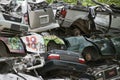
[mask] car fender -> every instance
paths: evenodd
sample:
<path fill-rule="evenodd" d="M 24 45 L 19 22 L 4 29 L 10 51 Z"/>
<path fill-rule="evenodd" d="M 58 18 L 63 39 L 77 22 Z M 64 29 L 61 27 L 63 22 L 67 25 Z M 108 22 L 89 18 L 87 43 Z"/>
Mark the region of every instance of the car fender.
<path fill-rule="evenodd" d="M 111 38 L 112 41 L 114 45 L 116 52 L 117 55 L 120 55 L 120 37 L 116 36 L 118 37 Z"/>
<path fill-rule="evenodd" d="M 94 40 L 94 44 L 98 47 L 102 55 L 109 55 L 107 56 L 111 55 L 109 56 L 114 55 L 116 54 L 115 46 L 110 38 L 104 38 L 102 39 L 98 39 Z"/>
<path fill-rule="evenodd" d="M 88 13 L 84 11 L 80 11 L 69 9 L 68 8 L 67 13 L 66 15 L 63 23 L 62 26 L 66 27 L 70 27 L 72 24 L 73 23 L 77 20 L 80 19 L 85 19 L 86 21 L 86 15 L 87 17 Z"/>
<path fill-rule="evenodd" d="M 85 47 L 93 45 L 93 44 L 89 42 L 82 36 L 78 36 L 76 37 L 69 37 L 64 39 L 66 45 L 68 50 L 80 52 L 80 54 Z"/>
<path fill-rule="evenodd" d="M 21 39 L 25 45 L 26 49 L 28 52 L 37 53 L 44 53 L 45 51 L 45 46 L 43 36 L 42 36 L 38 34 L 34 34 L 30 35 L 21 37 Z"/>
<path fill-rule="evenodd" d="M 53 40 L 56 44 L 63 44 L 64 45 L 65 44 L 63 40 L 60 38 L 54 35 L 48 35 L 43 37 L 45 42 L 45 46 L 47 46 L 49 42 L 49 41 Z"/>
<path fill-rule="evenodd" d="M 2 53 L 1 56 L 14 56 L 18 55 L 21 56 L 25 56 L 26 54 L 25 48 L 19 37 L 0 37 L 0 39 L 1 43 L 0 43 L 2 47 L 0 47 L 1 50 L 4 50 L 0 53 Z"/>
<path fill-rule="evenodd" d="M 85 48 L 81 50 L 85 50 L 84 49 L 90 47 L 88 48 L 95 47 L 93 48 L 97 49 L 98 52 L 96 52 L 100 55 L 105 56 L 114 56 L 116 53 L 116 48 L 112 40 L 108 38 L 96 38 L 98 39 L 93 39 L 91 40 L 85 39 L 93 45 L 84 46 L 86 47 L 83 47 Z M 115 38 L 114 41 L 115 43 Z M 84 44 L 84 43 L 83 42 L 83 44 Z"/>

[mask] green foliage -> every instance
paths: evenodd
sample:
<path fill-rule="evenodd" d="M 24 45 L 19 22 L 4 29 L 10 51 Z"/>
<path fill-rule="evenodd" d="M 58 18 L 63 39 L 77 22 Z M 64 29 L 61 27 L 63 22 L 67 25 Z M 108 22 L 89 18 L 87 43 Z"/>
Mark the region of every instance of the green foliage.
<path fill-rule="evenodd" d="M 120 6 L 120 0 L 109 0 L 105 2 L 108 4 L 115 4 L 119 6 Z"/>
<path fill-rule="evenodd" d="M 81 0 L 83 6 L 88 6 L 89 5 L 90 6 L 95 4 L 90 0 Z"/>
<path fill-rule="evenodd" d="M 64 2 L 72 4 L 76 4 L 77 0 L 63 0 Z"/>
<path fill-rule="evenodd" d="M 62 1 L 66 2 L 64 3 L 76 4 L 77 0 L 61 0 Z M 56 0 L 53 0 L 45 0 L 49 3 L 54 3 L 52 2 Z M 57 0 L 57 1 L 61 1 L 59 0 Z"/>
<path fill-rule="evenodd" d="M 52 3 L 54 1 L 52 0 L 45 0 L 49 3 Z"/>
<path fill-rule="evenodd" d="M 120 6 L 120 0 L 98 0 L 99 2 L 107 4 L 115 4 L 119 6 Z M 90 5 L 88 6 L 96 5 L 90 0 L 79 0 L 77 1 L 81 1 L 84 6 Z M 64 2 L 72 4 L 76 4 L 77 0 L 63 0 Z M 47 0 L 48 3 L 51 3 L 55 0 Z M 58 1 L 59 1 L 60 0 L 58 0 Z"/>
<path fill-rule="evenodd" d="M 118 6 L 120 6 L 120 0 L 96 0 L 99 2 L 107 4 L 114 4 Z M 90 0 L 81 0 L 81 1 L 84 6 L 91 5 L 96 5 Z"/>

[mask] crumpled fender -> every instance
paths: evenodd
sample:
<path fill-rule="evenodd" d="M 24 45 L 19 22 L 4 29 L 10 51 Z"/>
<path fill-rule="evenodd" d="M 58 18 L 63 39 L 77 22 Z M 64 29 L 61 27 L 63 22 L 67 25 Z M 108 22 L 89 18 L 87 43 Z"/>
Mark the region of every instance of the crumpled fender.
<path fill-rule="evenodd" d="M 80 52 L 81 53 L 85 47 L 89 46 L 93 46 L 92 45 L 90 42 L 86 41 L 84 37 L 82 36 L 79 36 L 75 37 L 69 37 L 64 39 L 66 43 L 67 47 L 68 50 Z"/>
<path fill-rule="evenodd" d="M 34 33 L 31 35 L 29 35 L 21 37 L 21 39 L 23 42 L 25 46 L 27 51 L 29 52 L 36 53 L 44 53 L 45 51 L 44 41 L 43 36 L 42 36 L 38 34 Z"/>
<path fill-rule="evenodd" d="M 120 55 L 120 36 L 117 36 L 111 39 L 112 43 L 113 42 L 116 52 L 116 54 Z"/>
<path fill-rule="evenodd" d="M 102 55 L 115 55 L 116 53 L 115 46 L 112 40 L 108 38 L 104 38 L 102 39 L 98 39 L 94 40 L 95 45 L 96 44 L 100 51 Z"/>
<path fill-rule="evenodd" d="M 5 37 L 0 37 L 0 39 L 5 45 L 11 53 L 25 53 L 24 47 L 19 37 L 11 37 L 13 38 L 9 37 L 11 38 Z"/>
<path fill-rule="evenodd" d="M 63 40 L 60 38 L 54 35 L 46 35 L 48 36 L 43 36 L 45 42 L 45 46 L 47 46 L 50 40 L 51 42 L 51 40 L 55 41 L 56 44 L 65 44 Z"/>
<path fill-rule="evenodd" d="M 108 38 L 97 38 L 95 39 L 91 39 L 85 40 L 88 42 L 92 44 L 93 45 L 86 46 L 85 48 L 92 46 L 98 50 L 100 52 L 97 52 L 101 55 L 107 55 L 105 56 L 109 55 L 109 56 L 117 54 L 116 53 L 116 51 L 115 46 L 112 40 Z M 84 43 L 83 42 L 83 44 L 84 44 Z"/>

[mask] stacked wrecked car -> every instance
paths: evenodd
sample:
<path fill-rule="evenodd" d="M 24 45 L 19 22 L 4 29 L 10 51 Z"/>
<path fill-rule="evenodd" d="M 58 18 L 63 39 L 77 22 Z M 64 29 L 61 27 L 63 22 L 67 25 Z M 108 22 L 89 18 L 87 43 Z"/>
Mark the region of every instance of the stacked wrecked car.
<path fill-rule="evenodd" d="M 63 7 L 58 11 L 58 15 L 53 13 L 53 9 L 47 2 L 38 0 L 36 1 L 26 0 L 20 1 L 22 0 L 1 0 L 0 3 L 0 58 L 0 75 L 2 80 L 14 80 L 18 79 L 23 80 L 51 80 L 55 79 L 55 80 L 59 79 L 68 80 L 118 80 L 120 75 L 120 68 L 119 63 L 120 65 L 119 58 L 120 52 L 119 48 L 120 48 L 119 26 L 116 22 L 120 19 L 119 16 L 119 12 L 114 13 L 116 10 L 115 6 L 110 6 L 110 7 L 106 5 L 100 4 L 93 0 L 99 6 L 93 6 L 86 8 L 82 8 L 85 10 L 77 10 L 82 6 L 77 5 L 77 8 L 72 6 L 66 5 L 68 7 L 63 9 Z M 76 13 L 73 16 L 72 13 Z M 59 15 L 60 16 L 54 16 Z"/>
<path fill-rule="evenodd" d="M 14 80 L 15 78 L 22 79 L 20 80 L 24 79 L 28 80 L 31 78 L 32 80 L 32 78 L 36 80 L 40 79 L 42 80 L 42 77 L 39 75 L 37 75 L 36 71 L 34 71 L 37 77 L 29 72 L 29 71 L 43 66 L 45 62 L 44 61 L 44 57 L 41 57 L 40 53 L 45 53 L 47 50 L 47 45 L 49 41 L 50 40 L 55 38 L 49 38 L 52 37 L 58 38 L 54 35 L 52 35 L 52 36 L 47 33 L 39 34 L 35 33 L 37 32 L 41 33 L 43 31 L 50 31 L 51 29 L 59 27 L 59 25 L 56 21 L 54 17 L 54 15 L 52 11 L 52 8 L 48 7 L 46 2 L 42 1 L 43 2 L 39 1 L 35 2 L 31 1 L 27 2 L 26 0 L 22 1 L 17 0 L 3 0 L 1 1 L 0 2 L 1 9 L 0 14 L 0 20 L 1 30 L 0 35 L 1 33 L 0 42 L 1 48 L 0 46 L 1 52 L 0 54 L 1 58 L 0 62 L 1 68 L 1 79 L 9 79 Z M 58 39 L 59 43 L 57 44 L 63 44 L 63 42 L 59 41 L 59 37 Z M 6 78 L 4 78 L 2 77 L 6 76 Z M 32 77 L 33 76 L 35 77 Z M 11 78 L 12 77 L 14 78 Z"/>

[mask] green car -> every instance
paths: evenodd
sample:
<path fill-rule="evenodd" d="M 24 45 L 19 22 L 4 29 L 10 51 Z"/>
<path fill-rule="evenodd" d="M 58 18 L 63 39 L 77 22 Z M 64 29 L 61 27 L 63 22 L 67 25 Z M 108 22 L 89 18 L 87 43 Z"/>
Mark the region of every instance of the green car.
<path fill-rule="evenodd" d="M 65 38 L 65 42 L 67 47 L 67 50 L 76 51 L 74 52 L 79 52 L 81 56 L 82 55 L 85 59 L 87 61 L 92 61 L 90 60 L 95 61 L 101 59 L 115 58 L 117 56 L 119 59 L 120 51 L 120 36 L 114 37 L 112 37 L 108 38 L 110 37 L 97 38 L 91 39 L 93 38 L 86 38 L 82 36 L 78 36 L 80 37 L 73 37 Z"/>

